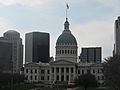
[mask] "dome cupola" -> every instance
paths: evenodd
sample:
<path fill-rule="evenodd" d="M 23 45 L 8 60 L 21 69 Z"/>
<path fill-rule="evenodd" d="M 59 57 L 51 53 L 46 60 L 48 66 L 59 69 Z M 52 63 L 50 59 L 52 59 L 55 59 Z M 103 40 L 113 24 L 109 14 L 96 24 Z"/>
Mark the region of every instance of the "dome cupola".
<path fill-rule="evenodd" d="M 67 17 L 66 20 L 64 24 L 64 29 L 62 33 L 58 38 L 56 44 L 56 55 L 55 59 L 58 60 L 66 60 L 71 61 L 76 63 L 77 61 L 77 43 L 76 39 L 71 32 L 69 28 L 69 24 L 68 19 Z"/>
<path fill-rule="evenodd" d="M 57 40 L 56 45 L 63 44 L 68 44 L 66 45 L 70 44 L 77 45 L 77 42 L 75 38 L 72 34 L 70 30 L 69 29 L 69 25 L 68 18 L 66 18 L 66 20 L 64 24 L 64 30 L 60 36 L 59 36 Z"/>

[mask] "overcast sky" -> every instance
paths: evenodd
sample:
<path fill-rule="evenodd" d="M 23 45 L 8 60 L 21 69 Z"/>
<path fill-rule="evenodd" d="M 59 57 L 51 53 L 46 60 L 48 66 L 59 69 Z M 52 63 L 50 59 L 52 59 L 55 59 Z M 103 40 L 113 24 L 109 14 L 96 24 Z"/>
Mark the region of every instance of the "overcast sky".
<path fill-rule="evenodd" d="M 53 56 L 55 55 L 55 44 L 58 37 L 62 32 L 63 30 L 63 25 L 65 21 L 66 2 L 68 2 L 70 8 L 69 9 L 68 15 L 70 24 L 70 29 L 77 40 L 79 49 L 78 55 L 79 55 L 82 47 L 97 46 L 98 46 L 102 47 L 103 53 L 103 58 L 105 58 L 112 55 L 113 46 L 114 42 L 114 22 L 120 14 L 120 0 L 0 0 L 0 35 L 2 36 L 3 33 L 8 30 L 15 30 L 21 33 L 21 38 L 23 38 L 23 45 L 24 43 L 25 33 L 36 31 L 42 32 L 46 32 L 50 33 L 50 55 Z"/>

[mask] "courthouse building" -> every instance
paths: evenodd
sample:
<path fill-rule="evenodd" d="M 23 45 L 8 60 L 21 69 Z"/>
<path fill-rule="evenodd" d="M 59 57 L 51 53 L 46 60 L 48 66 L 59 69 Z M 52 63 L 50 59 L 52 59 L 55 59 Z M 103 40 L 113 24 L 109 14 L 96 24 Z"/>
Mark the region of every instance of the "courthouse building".
<path fill-rule="evenodd" d="M 31 63 L 33 62 L 24 65 L 24 73 L 27 78 L 26 82 L 44 82 L 51 83 L 62 82 L 73 83 L 75 78 L 77 78 L 81 75 L 86 73 L 90 73 L 94 75 L 95 75 L 96 79 L 102 84 L 104 83 L 103 68 L 102 64 L 101 62 L 95 63 L 97 62 L 89 62 L 85 63 L 79 62 L 79 63 L 77 62 L 78 56 L 78 47 L 76 39 L 71 32 L 69 28 L 69 24 L 68 19 L 67 17 L 66 20 L 64 24 L 64 29 L 62 33 L 58 38 L 56 44 L 56 50 L 55 61 L 52 61 L 48 63 L 41 63 L 43 62 L 35 63 Z"/>

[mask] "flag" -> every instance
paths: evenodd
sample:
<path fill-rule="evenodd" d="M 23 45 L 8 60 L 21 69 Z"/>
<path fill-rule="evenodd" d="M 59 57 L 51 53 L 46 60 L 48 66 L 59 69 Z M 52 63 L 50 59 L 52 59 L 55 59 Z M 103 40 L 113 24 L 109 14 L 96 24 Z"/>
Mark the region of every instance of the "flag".
<path fill-rule="evenodd" d="M 67 2 L 66 5 L 67 9 L 69 9 L 69 6 Z"/>

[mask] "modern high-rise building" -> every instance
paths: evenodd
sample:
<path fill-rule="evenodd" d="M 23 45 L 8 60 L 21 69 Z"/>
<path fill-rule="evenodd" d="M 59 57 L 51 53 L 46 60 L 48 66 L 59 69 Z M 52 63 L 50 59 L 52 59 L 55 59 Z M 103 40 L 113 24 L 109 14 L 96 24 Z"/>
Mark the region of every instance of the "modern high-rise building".
<path fill-rule="evenodd" d="M 32 33 L 27 33 L 25 36 L 25 63 L 36 62 L 42 62 L 46 63 L 49 62 L 49 33 L 37 32 L 30 32 Z"/>
<path fill-rule="evenodd" d="M 120 15 L 117 20 L 115 22 L 115 41 L 114 50 L 114 54 L 116 54 L 120 55 Z"/>
<path fill-rule="evenodd" d="M 4 33 L 4 37 L 8 42 L 12 43 L 12 63 L 13 67 L 12 65 L 13 69 L 14 74 L 15 73 L 19 73 L 23 65 L 23 49 L 22 38 L 21 40 L 20 35 L 17 31 L 11 30 L 8 31 Z"/>
<path fill-rule="evenodd" d="M 12 43 L 8 42 L 4 37 L 0 37 L 0 71 L 5 72 L 11 72 L 12 70 Z"/>
<path fill-rule="evenodd" d="M 82 48 L 80 57 L 80 61 L 83 63 L 101 63 L 102 56 L 101 51 L 101 47 L 91 47 L 89 48 Z"/>

